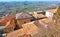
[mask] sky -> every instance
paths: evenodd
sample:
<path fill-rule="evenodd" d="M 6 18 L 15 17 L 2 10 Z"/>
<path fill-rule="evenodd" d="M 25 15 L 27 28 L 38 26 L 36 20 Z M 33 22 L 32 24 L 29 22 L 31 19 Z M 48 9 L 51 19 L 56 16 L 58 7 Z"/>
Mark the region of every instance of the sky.
<path fill-rule="evenodd" d="M 60 1 L 58 0 L 0 0 L 0 2 L 5 2 L 16 1 Z"/>

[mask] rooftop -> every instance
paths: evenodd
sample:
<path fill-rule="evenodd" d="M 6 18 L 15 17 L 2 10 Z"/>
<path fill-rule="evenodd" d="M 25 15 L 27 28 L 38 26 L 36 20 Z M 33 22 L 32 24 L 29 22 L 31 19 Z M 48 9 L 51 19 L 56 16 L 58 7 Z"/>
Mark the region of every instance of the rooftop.
<path fill-rule="evenodd" d="M 11 19 L 15 18 L 15 15 L 14 15 L 10 14 L 12 15 L 7 15 L 3 17 L 2 18 L 0 21 L 0 26 L 3 25 L 3 26 L 6 25 L 7 22 Z"/>
<path fill-rule="evenodd" d="M 19 29 L 19 30 L 14 31 L 10 33 L 8 33 L 7 37 L 16 37 L 24 35 L 25 33 L 23 29 Z"/>
<path fill-rule="evenodd" d="M 49 12 L 56 13 L 56 9 L 49 9 L 51 10 L 46 10 Z"/>
<path fill-rule="evenodd" d="M 31 34 L 32 36 L 36 34 L 37 33 L 38 33 L 39 28 L 34 24 L 34 20 L 33 22 L 27 23 L 23 25 L 22 26 L 24 30 L 27 34 Z"/>
<path fill-rule="evenodd" d="M 32 17 L 28 14 L 23 12 L 16 14 L 16 19 L 21 19 L 28 18 Z"/>
<path fill-rule="evenodd" d="M 54 21 L 48 18 L 45 18 L 41 20 L 43 23 L 49 23 Z"/>
<path fill-rule="evenodd" d="M 30 34 L 32 36 L 36 34 L 37 32 L 38 34 L 38 30 L 39 28 L 33 23 L 35 22 L 29 22 L 31 23 L 27 23 L 22 25 L 24 27 L 21 29 L 17 30 L 10 33 L 8 33 L 7 37 L 13 37 L 22 36 L 26 34 Z"/>
<path fill-rule="evenodd" d="M 37 19 L 46 17 L 46 16 L 42 14 L 38 14 L 37 12 L 34 12 L 33 16 Z"/>

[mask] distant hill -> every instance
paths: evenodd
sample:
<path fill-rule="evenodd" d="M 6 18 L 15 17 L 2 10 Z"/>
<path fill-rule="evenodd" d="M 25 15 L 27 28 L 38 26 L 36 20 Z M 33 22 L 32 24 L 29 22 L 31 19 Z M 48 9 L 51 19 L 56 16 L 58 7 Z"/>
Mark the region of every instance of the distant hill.
<path fill-rule="evenodd" d="M 54 8 L 58 6 L 60 6 L 60 2 L 58 1 L 54 1 L 48 2 L 50 1 L 46 2 L 48 1 L 43 2 L 45 1 L 36 1 L 38 2 L 35 1 L 31 2 L 26 1 L 22 2 L 0 2 L 0 17 L 7 14 L 13 14 L 20 13 L 22 11 L 37 11 L 43 9 L 44 10 Z"/>

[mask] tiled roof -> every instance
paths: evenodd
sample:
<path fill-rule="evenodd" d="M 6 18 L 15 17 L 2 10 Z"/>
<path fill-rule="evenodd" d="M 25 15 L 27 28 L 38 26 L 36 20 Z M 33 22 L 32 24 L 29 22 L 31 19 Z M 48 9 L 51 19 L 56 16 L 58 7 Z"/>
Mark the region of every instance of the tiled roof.
<path fill-rule="evenodd" d="M 14 31 L 8 34 L 7 37 L 16 37 L 24 35 L 25 33 L 23 29 L 19 29 L 19 30 Z"/>
<path fill-rule="evenodd" d="M 23 12 L 16 14 L 16 19 L 21 19 L 28 18 L 32 17 L 28 14 Z"/>
<path fill-rule="evenodd" d="M 2 25 L 6 25 L 6 24 L 10 19 L 15 18 L 15 15 L 7 15 L 3 17 L 0 21 L 0 27 Z"/>
<path fill-rule="evenodd" d="M 46 17 L 46 16 L 42 14 L 38 14 L 38 18 L 41 18 Z"/>
<path fill-rule="evenodd" d="M 23 25 L 22 26 L 24 30 L 27 34 L 31 34 L 32 36 L 36 34 L 37 33 L 38 33 L 39 28 L 33 23 L 35 22 L 31 22 Z"/>
<path fill-rule="evenodd" d="M 26 34 L 31 34 L 31 36 L 36 35 L 34 34 L 38 33 L 38 29 L 40 29 L 33 23 L 35 22 L 29 22 L 31 23 L 27 23 L 22 25 L 23 27 L 23 28 L 12 32 L 7 35 L 7 37 L 13 37 L 22 36 Z"/>
<path fill-rule="evenodd" d="M 45 18 L 41 20 L 41 22 L 46 23 L 54 22 L 52 21 L 54 20 L 47 18 Z"/>
<path fill-rule="evenodd" d="M 36 20 L 36 21 L 30 22 L 22 25 L 23 28 L 22 29 L 17 30 L 10 33 L 8 34 L 7 37 L 17 37 L 17 36 L 22 36 L 26 34 L 31 34 L 31 36 L 33 36 L 42 32 L 39 32 L 40 29 L 44 29 L 45 30 L 45 26 L 48 26 L 45 23 L 49 23 L 49 22 L 52 22 L 52 20 L 48 18 L 42 19 L 42 20 Z M 39 32 L 39 33 L 38 32 Z"/>
<path fill-rule="evenodd" d="M 5 26 L 5 28 L 10 28 L 11 27 L 15 28 L 15 24 L 14 19 L 10 20 L 9 20 Z"/>
<path fill-rule="evenodd" d="M 56 9 L 49 9 L 51 10 L 46 10 L 49 12 L 56 13 Z"/>
<path fill-rule="evenodd" d="M 41 18 L 47 17 L 45 15 L 41 14 L 37 14 L 37 13 L 36 11 L 33 15 L 36 19 Z"/>

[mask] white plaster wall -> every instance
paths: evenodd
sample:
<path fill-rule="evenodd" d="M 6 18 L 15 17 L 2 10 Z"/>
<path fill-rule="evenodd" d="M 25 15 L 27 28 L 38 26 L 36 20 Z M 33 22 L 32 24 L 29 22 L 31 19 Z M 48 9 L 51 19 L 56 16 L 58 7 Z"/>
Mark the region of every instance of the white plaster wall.
<path fill-rule="evenodd" d="M 45 13 L 46 17 L 51 18 L 53 18 L 54 13 L 46 11 L 46 15 Z"/>

